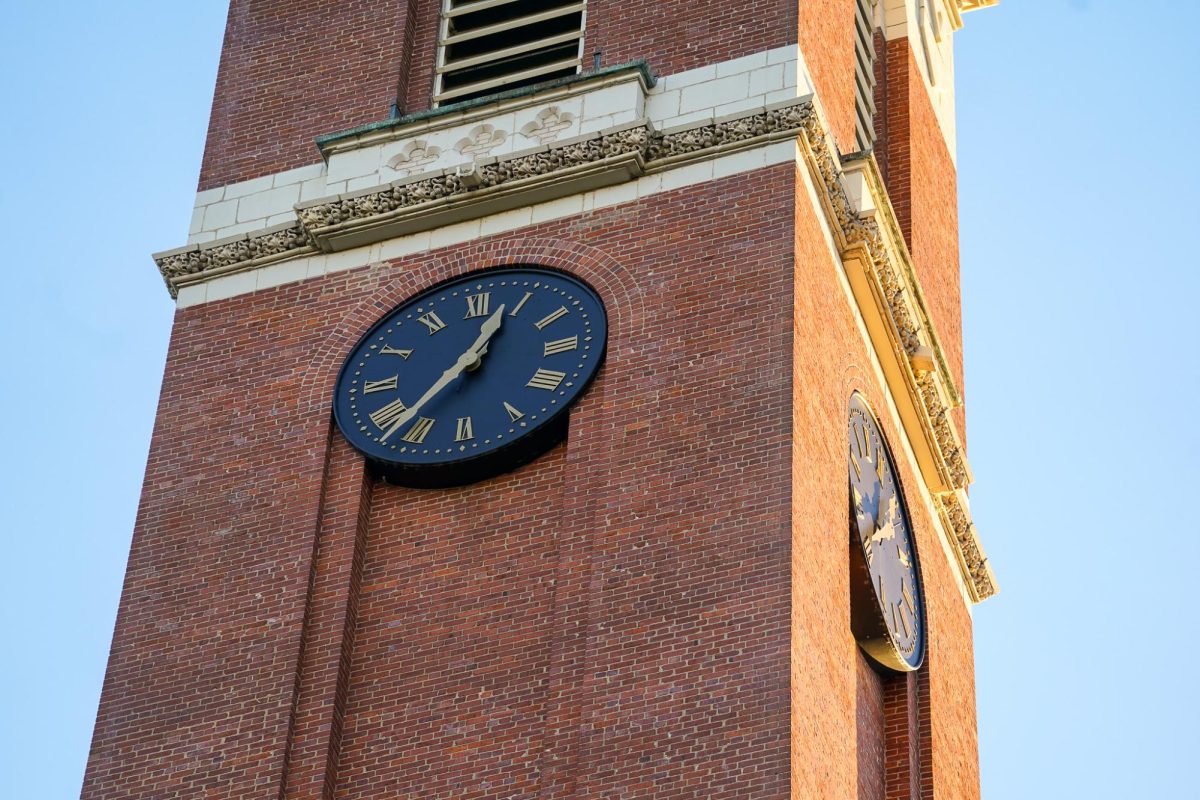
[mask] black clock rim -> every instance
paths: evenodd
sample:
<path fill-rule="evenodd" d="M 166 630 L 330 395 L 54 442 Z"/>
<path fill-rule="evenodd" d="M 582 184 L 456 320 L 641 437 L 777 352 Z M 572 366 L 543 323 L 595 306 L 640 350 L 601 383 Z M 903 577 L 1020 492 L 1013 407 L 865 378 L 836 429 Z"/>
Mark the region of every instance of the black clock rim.
<path fill-rule="evenodd" d="M 332 415 L 338 431 L 350 446 L 364 458 L 372 474 L 393 485 L 426 489 L 447 488 L 469 484 L 514 471 L 538 458 L 565 438 L 568 432 L 570 412 L 588 391 L 605 365 L 608 339 L 608 314 L 602 295 L 586 281 L 568 271 L 540 264 L 518 263 L 494 265 L 467 271 L 430 284 L 414 291 L 382 314 L 371 326 L 345 353 L 335 381 L 332 400 Z M 595 298 L 602 317 L 604 332 L 595 366 L 571 401 L 559 408 L 535 429 L 512 441 L 485 453 L 443 463 L 427 464 L 403 464 L 376 457 L 361 450 L 347 434 L 338 409 L 337 393 L 350 366 L 350 356 L 382 329 L 394 313 L 418 297 L 455 283 L 490 273 L 517 272 L 540 273 L 571 281 L 587 291 Z"/>
<path fill-rule="evenodd" d="M 903 483 L 895 467 L 896 461 L 877 416 L 861 391 L 855 390 L 851 394 L 847 410 L 847 419 L 856 407 L 869 417 L 877 432 L 894 477 L 901 510 L 907 523 L 913 554 L 913 561 L 923 626 L 917 657 L 913 662 L 904 657 L 886 624 L 881 625 L 889 650 L 898 663 L 880 659 L 878 654 L 860 645 L 864 651 L 878 664 L 896 672 L 917 671 L 923 664 L 928 650 L 928 619 L 921 560 Z M 867 556 L 860 537 L 852 534 L 851 539 L 856 543 L 863 567 L 867 569 Z M 879 605 L 879 600 L 872 585 L 871 591 L 874 602 L 871 608 L 879 612 L 881 622 L 883 612 Z M 847 492 L 849 497 L 851 485 L 848 477 Z M 850 499 L 851 509 L 854 502 Z M 853 519 L 851 511 L 851 524 Z"/>

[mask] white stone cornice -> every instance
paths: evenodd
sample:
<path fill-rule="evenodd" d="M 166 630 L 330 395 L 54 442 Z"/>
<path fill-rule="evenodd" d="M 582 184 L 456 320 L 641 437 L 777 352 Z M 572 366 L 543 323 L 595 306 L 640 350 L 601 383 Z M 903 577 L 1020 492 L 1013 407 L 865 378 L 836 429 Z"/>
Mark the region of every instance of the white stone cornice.
<path fill-rule="evenodd" d="M 682 170 L 699 161 L 708 161 L 796 137 L 812 112 L 811 97 L 766 106 L 729 118 L 709 119 L 666 132 L 655 131 L 646 120 L 498 160 L 490 159 L 461 167 L 296 206 L 293 220 L 257 234 L 244 234 L 225 240 L 180 248 L 155 255 L 155 260 L 173 296 L 184 286 L 318 252 L 338 252 L 413 233 L 444 227 L 625 182 L 647 173 Z"/>
<path fill-rule="evenodd" d="M 801 162 L 808 168 L 834 238 L 852 294 L 884 376 L 925 487 L 936 500 L 936 512 L 952 540 L 948 542 L 972 602 L 980 602 L 996 593 L 996 581 L 971 518 L 965 490 L 972 478 L 961 439 L 949 411 L 961 401 L 925 303 L 923 294 L 874 158 L 869 154 L 841 163 L 818 114 L 808 117 L 801 142 Z"/>
<path fill-rule="evenodd" d="M 421 180 L 492 159 L 502 160 L 543 147 L 556 147 L 573 140 L 646 119 L 661 132 L 749 113 L 773 104 L 810 97 L 814 88 L 795 44 L 652 79 L 642 64 L 624 65 L 507 95 L 382 121 L 318 138 L 324 162 L 199 192 L 188 237 L 188 245 L 205 245 L 248 234 L 256 235 L 273 226 L 295 221 L 294 206 L 333 196 L 351 195 L 406 180 Z"/>

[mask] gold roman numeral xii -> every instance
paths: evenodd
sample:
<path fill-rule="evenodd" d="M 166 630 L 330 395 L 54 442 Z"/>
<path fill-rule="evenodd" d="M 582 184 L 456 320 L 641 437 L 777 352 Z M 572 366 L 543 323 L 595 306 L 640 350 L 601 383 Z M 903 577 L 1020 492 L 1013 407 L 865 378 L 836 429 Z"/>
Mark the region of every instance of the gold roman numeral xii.
<path fill-rule="evenodd" d="M 467 313 L 465 319 L 487 315 L 489 313 L 490 297 L 490 293 L 483 292 L 478 294 L 464 296 L 467 303 Z"/>

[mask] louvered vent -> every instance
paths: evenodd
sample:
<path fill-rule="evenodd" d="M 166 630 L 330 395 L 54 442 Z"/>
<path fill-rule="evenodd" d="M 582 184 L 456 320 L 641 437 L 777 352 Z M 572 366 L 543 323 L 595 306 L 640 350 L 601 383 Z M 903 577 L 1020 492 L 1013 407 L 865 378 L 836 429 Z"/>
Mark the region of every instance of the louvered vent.
<path fill-rule="evenodd" d="M 585 0 L 443 0 L 435 98 L 435 105 L 461 101 L 576 73 L 580 70 L 585 7 Z"/>
<path fill-rule="evenodd" d="M 874 9 L 876 0 L 856 0 L 855 27 L 855 42 L 856 64 L 855 75 L 856 145 L 861 152 L 871 148 L 875 139 L 874 123 L 875 107 L 874 97 L 875 81 L 874 68 L 876 56 L 874 46 Z"/>

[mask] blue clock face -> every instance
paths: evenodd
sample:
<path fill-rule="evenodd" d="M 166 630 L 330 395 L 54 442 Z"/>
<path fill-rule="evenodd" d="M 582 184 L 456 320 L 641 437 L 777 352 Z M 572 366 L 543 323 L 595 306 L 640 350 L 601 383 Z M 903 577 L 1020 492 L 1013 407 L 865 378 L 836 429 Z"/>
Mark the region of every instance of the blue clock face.
<path fill-rule="evenodd" d="M 409 300 L 380 320 L 353 349 L 342 369 L 335 388 L 334 414 L 343 435 L 391 482 L 416 486 L 442 486 L 466 483 L 515 468 L 540 454 L 566 434 L 566 410 L 581 396 L 603 362 L 607 334 L 606 313 L 597 295 L 581 282 L 565 274 L 534 268 L 483 271 L 437 286 Z"/>

